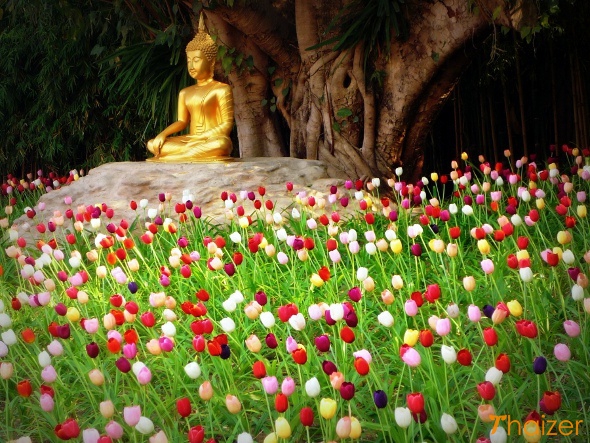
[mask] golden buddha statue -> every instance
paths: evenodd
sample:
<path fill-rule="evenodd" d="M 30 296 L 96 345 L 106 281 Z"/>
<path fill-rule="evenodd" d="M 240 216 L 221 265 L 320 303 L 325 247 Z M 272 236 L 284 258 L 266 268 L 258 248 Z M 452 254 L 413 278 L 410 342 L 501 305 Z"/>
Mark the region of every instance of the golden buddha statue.
<path fill-rule="evenodd" d="M 147 149 L 155 155 L 147 161 L 174 162 L 183 162 L 206 161 L 229 158 L 232 148 L 232 143 L 229 137 L 234 121 L 233 96 L 230 86 L 213 79 L 214 66 L 217 53 L 217 46 L 205 29 L 202 15 L 201 15 L 196 36 L 186 47 L 188 70 L 190 76 L 196 80 L 196 84 L 182 89 L 179 94 L 178 105 L 178 120 L 167 127 L 153 139 L 147 141 Z M 189 135 L 169 136 L 185 129 L 189 125 Z"/>

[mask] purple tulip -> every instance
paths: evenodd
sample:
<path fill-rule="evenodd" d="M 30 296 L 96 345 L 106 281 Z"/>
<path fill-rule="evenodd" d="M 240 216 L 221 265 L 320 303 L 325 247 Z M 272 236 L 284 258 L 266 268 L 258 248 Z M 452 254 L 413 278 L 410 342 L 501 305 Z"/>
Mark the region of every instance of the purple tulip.
<path fill-rule="evenodd" d="M 120 358 L 116 360 L 115 364 L 117 368 L 118 369 L 123 373 L 127 373 L 132 370 L 131 369 L 131 363 L 124 357 L 120 357 Z"/>
<path fill-rule="evenodd" d="M 328 336 L 326 335 L 321 335 L 315 338 L 315 344 L 317 348 L 320 352 L 325 352 L 329 351 L 330 347 L 330 340 Z"/>
<path fill-rule="evenodd" d="M 374 402 L 377 408 L 385 408 L 387 405 L 388 401 L 387 394 L 382 390 L 378 390 L 373 393 L 373 396 Z"/>
<path fill-rule="evenodd" d="M 533 366 L 533 371 L 538 375 L 542 374 L 546 371 L 547 365 L 547 361 L 544 356 L 539 356 L 534 359 Z"/>

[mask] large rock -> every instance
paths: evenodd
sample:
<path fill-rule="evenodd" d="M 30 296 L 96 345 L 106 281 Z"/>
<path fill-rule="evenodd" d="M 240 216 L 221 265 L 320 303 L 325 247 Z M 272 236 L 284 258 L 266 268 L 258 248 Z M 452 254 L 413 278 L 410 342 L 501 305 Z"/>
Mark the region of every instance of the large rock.
<path fill-rule="evenodd" d="M 238 193 L 243 190 L 256 191 L 263 185 L 267 192 L 265 198 L 273 201 L 278 209 L 282 209 L 293 203 L 293 197 L 286 192 L 285 184 L 292 181 L 295 191 L 306 191 L 310 193 L 327 193 L 330 185 L 341 184 L 342 180 L 329 178 L 324 162 L 291 158 L 253 158 L 224 162 L 167 164 L 151 162 L 131 162 L 109 163 L 93 169 L 85 176 L 67 186 L 43 195 L 36 206 L 46 208 L 42 211 L 38 210 L 34 224 L 48 221 L 55 211 L 65 212 L 68 207 L 64 202 L 66 196 L 72 197 L 72 207 L 105 203 L 115 210 L 115 220 L 126 219 L 133 220 L 138 214 L 130 209 L 130 201 L 149 200 L 148 208 L 157 208 L 159 203 L 158 197 L 159 193 L 171 193 L 173 203 L 182 201 L 183 192 L 191 193 L 193 203 L 201 207 L 203 215 L 218 223 L 224 221 L 225 207 L 219 196 L 224 191 Z M 36 231 L 30 220 L 23 216 L 14 223 L 19 226 L 22 235 L 34 235 Z"/>

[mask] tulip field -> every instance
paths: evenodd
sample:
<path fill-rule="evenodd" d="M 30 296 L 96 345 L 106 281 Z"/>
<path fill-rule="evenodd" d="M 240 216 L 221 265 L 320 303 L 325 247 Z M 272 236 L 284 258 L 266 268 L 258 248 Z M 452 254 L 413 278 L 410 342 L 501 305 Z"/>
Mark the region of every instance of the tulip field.
<path fill-rule="evenodd" d="M 590 189 L 590 151 L 565 148 L 547 161 L 506 156 L 498 165 L 463 155 L 448 170 L 430 174 L 417 183 L 404 183 L 401 167 L 394 176 L 364 181 L 335 180 L 332 187 L 307 194 L 288 182 L 282 192 L 292 197 L 292 206 L 279 212 L 262 182 L 258 189 L 227 189 L 218 197 L 227 222 L 218 226 L 189 194 L 169 195 L 165 189 L 153 199 L 129 202 L 137 217 L 124 220 L 105 202 L 65 200 L 69 209 L 62 214 L 37 203 L 42 193 L 67 185 L 75 173 L 66 178 L 41 172 L 27 178 L 7 177 L 0 190 L 0 441 L 33 442 L 288 442 L 586 442 L 590 433 L 590 268 L 590 223 L 586 214 Z M 12 223 L 25 214 L 30 231 L 25 235 L 22 220 L 17 231 Z"/>

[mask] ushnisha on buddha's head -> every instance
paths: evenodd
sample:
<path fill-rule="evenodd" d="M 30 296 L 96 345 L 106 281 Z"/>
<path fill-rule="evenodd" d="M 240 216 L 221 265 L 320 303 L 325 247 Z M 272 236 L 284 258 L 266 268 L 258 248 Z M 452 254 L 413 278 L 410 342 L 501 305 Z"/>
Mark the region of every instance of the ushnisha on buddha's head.
<path fill-rule="evenodd" d="M 199 22 L 198 31 L 193 39 L 186 45 L 187 62 L 187 66 L 190 76 L 199 82 L 201 82 L 212 79 L 213 76 L 215 60 L 217 55 L 217 46 L 205 29 L 203 17 L 201 14 Z"/>

